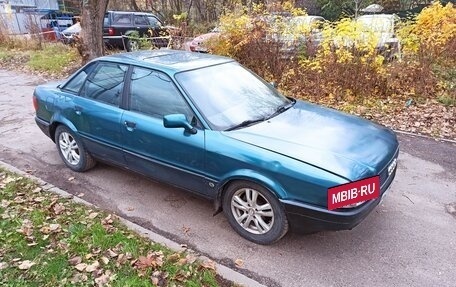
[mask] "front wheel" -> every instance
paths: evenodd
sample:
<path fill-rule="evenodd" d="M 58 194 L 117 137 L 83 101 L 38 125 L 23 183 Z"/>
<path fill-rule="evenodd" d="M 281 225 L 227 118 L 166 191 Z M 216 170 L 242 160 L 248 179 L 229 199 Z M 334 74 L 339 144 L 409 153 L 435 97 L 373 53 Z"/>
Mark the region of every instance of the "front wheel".
<path fill-rule="evenodd" d="M 288 231 L 288 222 L 284 211 L 276 196 L 265 188 L 257 184 L 246 181 L 238 181 L 228 186 L 223 198 L 223 210 L 230 224 L 240 235 L 249 240 L 258 244 L 268 245 L 277 241 L 283 237 Z"/>
<path fill-rule="evenodd" d="M 82 172 L 87 170 L 93 167 L 96 163 L 92 156 L 87 152 L 82 144 L 72 131 L 66 127 L 61 125 L 57 127 L 55 134 L 55 141 L 59 154 L 66 166 L 74 171 L 78 172 Z"/>

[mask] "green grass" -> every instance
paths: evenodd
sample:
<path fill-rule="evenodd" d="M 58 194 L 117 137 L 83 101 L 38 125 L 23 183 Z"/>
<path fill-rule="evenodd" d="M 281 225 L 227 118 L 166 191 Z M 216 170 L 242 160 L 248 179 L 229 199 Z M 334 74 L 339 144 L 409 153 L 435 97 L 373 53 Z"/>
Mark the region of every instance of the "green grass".
<path fill-rule="evenodd" d="M 9 51 L 5 49 L 0 47 L 0 62 L 9 60 L 9 59 L 13 58 L 13 54 Z"/>
<path fill-rule="evenodd" d="M 53 44 L 51 45 L 45 45 L 42 50 L 36 50 L 30 52 L 30 59 L 27 64 L 30 68 L 37 71 L 41 71 L 51 73 L 58 73 L 60 72 L 72 63 L 78 60 L 79 57 L 75 49 L 65 45 L 61 44 Z"/>
<path fill-rule="evenodd" d="M 158 280 L 158 286 L 227 286 L 226 282 L 220 281 L 213 270 L 203 266 L 200 262 L 186 259 L 187 253 L 176 253 L 158 244 L 149 241 L 124 227 L 116 217 L 105 212 L 74 203 L 67 199 L 60 198 L 54 194 L 40 190 L 36 184 L 23 177 L 0 170 L 0 286 L 97 286 L 97 282 L 104 280 L 111 286 L 155 286 L 152 280 Z"/>

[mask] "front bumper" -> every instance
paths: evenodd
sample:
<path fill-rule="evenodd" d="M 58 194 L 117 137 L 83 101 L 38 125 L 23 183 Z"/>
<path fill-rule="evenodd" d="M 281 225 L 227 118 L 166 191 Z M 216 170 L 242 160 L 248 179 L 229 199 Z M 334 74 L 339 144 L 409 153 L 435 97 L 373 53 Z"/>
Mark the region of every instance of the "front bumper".
<path fill-rule="evenodd" d="M 395 176 L 397 168 L 387 177 L 381 187 L 381 193 L 379 197 L 373 200 L 371 200 L 357 207 L 350 209 L 343 209 L 329 210 L 324 208 L 298 202 L 286 200 L 282 200 L 281 202 L 285 210 L 291 230 L 298 233 L 313 233 L 321 231 L 326 231 L 349 230 L 356 226 L 365 218 L 369 215 L 369 214 L 382 200 L 390 186 Z M 397 150 L 396 154 L 391 161 L 397 158 L 398 152 Z"/>

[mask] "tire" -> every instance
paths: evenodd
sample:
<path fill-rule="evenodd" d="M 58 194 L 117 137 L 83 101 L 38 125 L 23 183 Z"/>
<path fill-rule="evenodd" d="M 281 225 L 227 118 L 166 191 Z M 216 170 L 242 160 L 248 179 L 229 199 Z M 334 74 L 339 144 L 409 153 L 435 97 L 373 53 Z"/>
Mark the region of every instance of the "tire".
<path fill-rule="evenodd" d="M 135 39 L 127 39 L 126 45 L 127 51 L 128 52 L 138 51 L 139 49 L 139 41 Z"/>
<path fill-rule="evenodd" d="M 224 193 L 223 202 L 223 208 L 225 215 L 233 229 L 246 239 L 255 243 L 264 245 L 268 245 L 276 242 L 284 236 L 288 230 L 288 221 L 284 211 L 277 197 L 268 190 L 260 185 L 247 181 L 236 181 L 228 186 Z"/>
<path fill-rule="evenodd" d="M 69 129 L 65 126 L 61 125 L 57 127 L 55 134 L 55 142 L 60 156 L 63 161 L 67 167 L 74 171 L 79 172 L 83 172 L 95 166 L 96 162 L 92 157 L 86 150 L 77 136 Z"/>

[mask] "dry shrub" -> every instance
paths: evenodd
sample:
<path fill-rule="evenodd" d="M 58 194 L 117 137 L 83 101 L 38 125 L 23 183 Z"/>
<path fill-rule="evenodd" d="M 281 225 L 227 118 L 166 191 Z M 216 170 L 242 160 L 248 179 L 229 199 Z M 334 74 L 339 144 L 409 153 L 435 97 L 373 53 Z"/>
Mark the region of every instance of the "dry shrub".
<path fill-rule="evenodd" d="M 231 56 L 266 79 L 281 84 L 281 89 L 292 96 L 330 104 L 337 104 L 341 102 L 358 103 L 372 102 L 373 99 L 395 99 L 401 101 L 411 98 L 435 98 L 443 93 L 455 93 L 456 85 L 454 78 L 456 57 L 456 9 L 450 4 L 444 7 L 439 4 L 434 4 L 417 16 L 416 21 L 403 24 L 399 34 L 404 47 L 401 58 L 389 62 L 378 50 L 378 38 L 360 27 L 356 21 L 345 19 L 325 26 L 322 31 L 323 39 L 316 52 L 311 53 L 306 49 L 308 42 L 295 49 L 292 55 L 282 53 L 287 48 L 280 38 L 280 33 L 291 33 L 282 28 L 285 21 L 279 13 L 272 14 L 265 9 L 258 9 L 248 15 L 241 10 L 236 13 L 228 13 L 221 17 L 221 35 L 211 45 L 213 53 Z M 441 70 L 436 74 L 436 67 Z"/>

